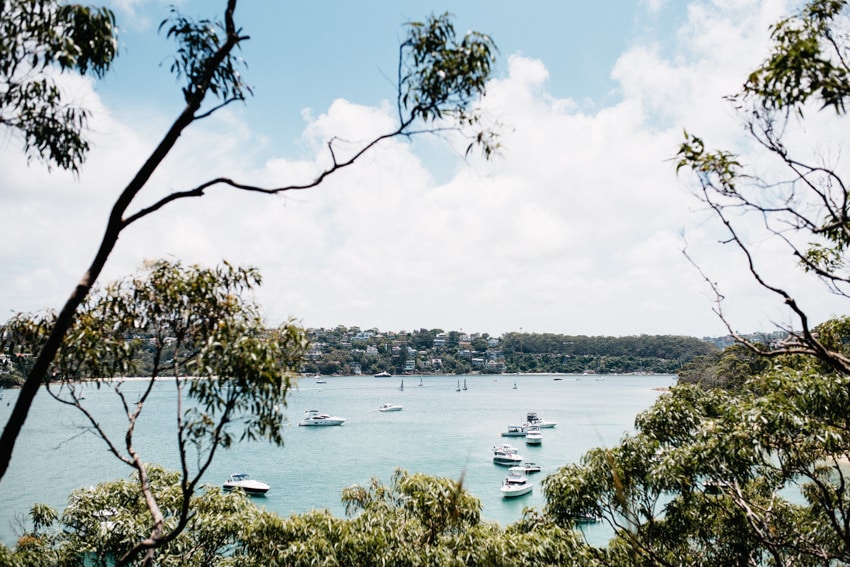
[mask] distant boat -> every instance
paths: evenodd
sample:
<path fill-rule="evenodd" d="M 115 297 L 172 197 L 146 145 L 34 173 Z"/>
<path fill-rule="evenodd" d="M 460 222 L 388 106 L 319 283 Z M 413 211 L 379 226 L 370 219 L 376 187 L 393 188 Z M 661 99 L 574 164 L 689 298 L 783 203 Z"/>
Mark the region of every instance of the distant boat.
<path fill-rule="evenodd" d="M 517 385 L 516 380 L 514 380 L 513 387 L 513 389 L 517 389 Z"/>
<path fill-rule="evenodd" d="M 526 463 L 510 467 L 510 472 L 527 473 L 531 473 L 540 472 L 542 468 L 538 464 L 531 462 L 526 462 Z"/>
<path fill-rule="evenodd" d="M 299 426 L 338 426 L 343 424 L 346 420 L 345 418 L 333 416 L 325 413 L 321 413 L 316 410 L 306 410 L 304 419 L 299 424 Z"/>
<path fill-rule="evenodd" d="M 545 420 L 539 417 L 536 412 L 527 412 L 525 426 L 537 426 L 541 428 L 554 428 L 557 424 L 556 422 L 550 421 Z"/>
<path fill-rule="evenodd" d="M 375 374 L 374 377 L 379 378 L 385 378 L 393 376 L 388 372 L 386 371 L 382 371 L 382 372 Z"/>
<path fill-rule="evenodd" d="M 463 388 L 463 390 L 467 390 L 467 386 L 466 379 L 464 379 Z"/>
<path fill-rule="evenodd" d="M 506 498 L 521 496 L 530 493 L 533 489 L 532 485 L 528 480 L 526 476 L 518 472 L 513 472 L 505 479 L 501 488 L 502 496 Z"/>
<path fill-rule="evenodd" d="M 536 425 L 529 425 L 526 429 L 527 433 L 525 437 L 526 444 L 531 445 L 538 445 L 542 444 L 543 438 L 540 426 Z"/>
<path fill-rule="evenodd" d="M 263 482 L 251 479 L 244 473 L 235 473 L 230 475 L 229 479 L 223 484 L 223 488 L 228 491 L 239 488 L 250 494 L 255 494 L 259 495 L 264 494 L 270 489 L 269 485 Z"/>
<path fill-rule="evenodd" d="M 418 386 L 419 385 L 420 387 L 423 386 L 423 380 L 421 376 L 420 379 Z"/>
<path fill-rule="evenodd" d="M 404 389 L 404 383 L 402 378 L 399 389 L 401 391 L 405 390 Z"/>
<path fill-rule="evenodd" d="M 456 391 L 460 392 L 461 391 L 460 384 L 460 380 L 458 380 L 457 387 Z"/>
<path fill-rule="evenodd" d="M 390 412 L 401 411 L 404 407 L 400 405 L 396 405 L 389 403 L 385 403 L 377 410 L 380 412 Z"/>
<path fill-rule="evenodd" d="M 504 444 L 500 446 L 493 447 L 494 456 L 493 457 L 493 462 L 498 465 L 513 466 L 517 465 L 523 461 L 523 457 L 517 454 L 517 450 L 509 444 Z"/>
<path fill-rule="evenodd" d="M 508 425 L 507 431 L 502 432 L 501 435 L 503 437 L 525 437 L 527 433 L 525 427 L 521 425 Z"/>

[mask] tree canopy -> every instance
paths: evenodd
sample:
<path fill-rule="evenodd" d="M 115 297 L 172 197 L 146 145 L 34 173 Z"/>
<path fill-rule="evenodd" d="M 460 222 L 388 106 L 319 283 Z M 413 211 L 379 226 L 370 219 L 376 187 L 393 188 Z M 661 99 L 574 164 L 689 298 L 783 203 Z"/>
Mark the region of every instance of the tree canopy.
<path fill-rule="evenodd" d="M 153 559 L 153 550 L 171 542 L 189 525 L 196 511 L 190 508 L 193 496 L 218 450 L 243 440 L 267 440 L 282 446 L 285 399 L 308 343 L 302 329 L 290 324 L 268 331 L 264 326 L 257 306 L 245 298 L 261 281 L 257 270 L 226 265 L 212 269 L 161 261 L 149 264 L 140 274 L 93 291 L 82 305 L 51 366 L 45 386 L 48 393 L 59 402 L 78 408 L 92 431 L 104 441 L 110 453 L 135 471 L 141 497 L 151 521 L 135 524 L 134 533 L 128 524 L 119 541 L 126 546 L 118 552 L 117 544 L 108 546 L 122 562 L 141 554 Z M 176 511 L 167 512 L 153 490 L 150 470 L 136 442 L 136 427 L 156 381 L 171 381 L 177 401 L 175 444 L 182 468 L 174 489 L 179 497 Z M 13 358 L 39 349 L 52 324 L 52 314 L 39 317 L 17 316 L 4 327 L 0 343 Z M 119 435 L 102 427 L 100 417 L 86 407 L 84 390 L 93 387 L 113 390 L 126 414 L 126 429 Z M 137 395 L 124 393 L 124 377 L 132 375 L 138 349 L 152 346 L 152 363 L 146 385 Z"/>
<path fill-rule="evenodd" d="M 826 152 L 800 156 L 802 146 L 790 143 L 791 131 L 813 112 L 832 112 L 836 121 L 844 119 L 848 82 L 846 56 L 850 45 L 848 7 L 844 1 L 814 0 L 772 27 L 773 47 L 767 60 L 749 76 L 740 93 L 730 99 L 741 113 L 748 135 L 773 163 L 770 168 L 755 171 L 729 150 L 709 150 L 702 138 L 688 133 L 680 148 L 678 168 L 693 171 L 699 185 L 697 194 L 728 233 L 728 241 L 743 254 L 746 270 L 758 284 L 776 296 L 789 308 L 795 324 L 783 328 L 785 339 L 759 343 L 733 331 L 718 284 L 706 274 L 706 280 L 716 294 L 716 311 L 739 343 L 723 352 L 697 360 L 683 370 L 683 381 L 637 418 L 635 434 L 625 436 L 616 447 L 592 449 L 578 464 L 567 465 L 545 480 L 546 514 L 565 527 L 585 516 L 598 517 L 610 525 L 616 536 L 605 546 L 592 551 L 606 565 L 842 565 L 850 562 L 850 503 L 846 462 L 850 459 L 848 376 L 848 318 L 841 315 L 819 324 L 809 320 L 805 297 L 794 297 L 787 286 L 768 278 L 752 241 L 747 239 L 747 212 L 758 218 L 768 238 L 784 244 L 796 264 L 824 283 L 827 291 L 847 298 L 848 193 L 839 166 L 826 163 Z"/>
<path fill-rule="evenodd" d="M 772 49 L 765 62 L 750 74 L 740 92 L 730 97 L 744 124 L 748 139 L 758 148 L 759 170 L 745 165 L 739 155 L 724 149 L 712 150 L 702 138 L 687 131 L 678 153 L 677 169 L 693 172 L 698 183 L 697 196 L 708 207 L 728 235 L 727 241 L 743 254 L 745 268 L 756 283 L 788 307 L 791 323 L 781 327 L 790 337 L 781 345 L 759 345 L 736 333 L 723 306 L 723 294 L 711 274 L 704 274 L 716 297 L 716 311 L 739 342 L 768 357 L 789 353 L 810 354 L 830 363 L 837 371 L 850 374 L 850 357 L 822 342 L 812 329 L 818 322 L 809 320 L 805 297 L 795 297 L 791 283 L 769 278 L 756 250 L 760 238 L 784 245 L 793 263 L 808 275 L 821 281 L 827 293 L 848 297 L 850 278 L 846 257 L 850 234 L 850 202 L 839 159 L 843 140 L 820 137 L 800 143 L 805 134 L 804 118 L 815 112 L 832 112 L 835 122 L 846 120 L 845 99 L 850 93 L 847 57 L 850 46 L 847 2 L 832 0 L 811 0 L 796 14 L 778 21 L 771 29 Z M 748 236 L 748 220 L 754 218 L 764 230 L 755 236 Z M 839 146 L 826 149 L 832 141 Z"/>
<path fill-rule="evenodd" d="M 117 53 L 117 28 L 114 15 L 109 9 L 62 3 L 52 0 L 5 0 L 0 7 L 0 124 L 23 137 L 26 155 L 67 170 L 78 171 L 89 149 L 84 132 L 90 114 L 88 110 L 69 103 L 55 77 L 55 69 L 99 77 L 107 73 Z"/>

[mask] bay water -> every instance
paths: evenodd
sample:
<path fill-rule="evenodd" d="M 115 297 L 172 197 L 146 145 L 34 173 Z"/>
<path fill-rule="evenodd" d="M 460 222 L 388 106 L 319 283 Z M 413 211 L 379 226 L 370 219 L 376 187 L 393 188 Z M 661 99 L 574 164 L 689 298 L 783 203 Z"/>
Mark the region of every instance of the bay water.
<path fill-rule="evenodd" d="M 521 518 L 523 507 L 542 508 L 545 503 L 539 481 L 565 464 L 578 462 L 585 452 L 594 447 L 616 445 L 624 434 L 633 431 L 634 418 L 675 381 L 675 376 L 475 375 L 467 376 L 341 377 L 301 378 L 288 399 L 284 447 L 258 442 L 244 442 L 219 453 L 203 481 L 218 486 L 232 473 L 243 472 L 272 486 L 266 496 L 252 498 L 256 504 L 282 516 L 324 508 L 341 518 L 345 514 L 339 497 L 344 486 L 367 483 L 374 477 L 386 482 L 396 468 L 462 480 L 466 489 L 483 502 L 482 518 L 505 526 Z M 34 503 L 45 503 L 61 511 L 71 490 L 129 476 L 132 470 L 109 453 L 104 442 L 92 434 L 79 412 L 54 400 L 42 390 L 36 398 L 15 449 L 9 470 L 0 485 L 0 541 L 11 546 L 20 532 L 20 521 Z M 137 448 L 143 459 L 178 470 L 174 384 L 166 380 L 157 384 L 137 426 Z M 516 446 L 525 460 L 540 464 L 542 472 L 529 475 L 535 489 L 530 495 L 504 500 L 499 489 L 508 469 L 492 463 L 492 447 L 506 442 Z M 111 385 L 85 387 L 85 404 L 120 447 L 126 425 L 125 414 Z M 509 424 L 522 424 L 529 411 L 558 426 L 544 430 L 541 446 L 527 446 L 522 438 L 500 437 Z M 298 427 L 305 411 L 313 409 L 348 419 L 340 427 Z M 0 404 L 0 422 L 5 424 L 18 393 L 7 388 Z M 129 380 L 120 386 L 132 402 L 146 382 Z M 584 527 L 587 539 L 599 541 L 608 531 L 599 523 Z M 403 411 L 383 413 L 376 410 L 384 403 L 403 405 Z"/>

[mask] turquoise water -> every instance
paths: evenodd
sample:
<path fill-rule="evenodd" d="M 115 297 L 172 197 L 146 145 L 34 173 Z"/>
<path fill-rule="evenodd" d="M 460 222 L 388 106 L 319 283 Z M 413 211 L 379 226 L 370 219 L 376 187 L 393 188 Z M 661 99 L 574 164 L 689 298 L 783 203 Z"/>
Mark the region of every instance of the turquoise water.
<path fill-rule="evenodd" d="M 374 476 L 387 481 L 395 468 L 454 478 L 464 477 L 465 488 L 482 501 L 484 518 L 506 525 L 520 518 L 524 506 L 543 507 L 544 501 L 539 485 L 543 477 L 565 464 L 578 461 L 585 451 L 595 446 L 611 446 L 632 429 L 636 414 L 650 406 L 662 388 L 673 384 L 673 376 L 606 376 L 602 381 L 590 376 L 523 376 L 460 376 L 469 389 L 457 392 L 458 377 L 432 376 L 404 377 L 404 390 L 400 391 L 401 378 L 328 377 L 326 385 L 305 377 L 289 397 L 284 448 L 262 443 L 244 443 L 218 454 L 204 481 L 220 485 L 232 472 L 245 472 L 273 487 L 266 496 L 253 499 L 257 504 L 283 516 L 325 507 L 341 518 L 344 514 L 340 501 L 341 489 L 354 483 L 365 484 Z M 71 490 L 130 475 L 131 471 L 108 452 L 104 443 L 88 432 L 77 410 L 61 405 L 42 392 L 37 397 L 15 451 L 9 471 L 0 484 L 0 542 L 14 544 L 17 518 L 24 517 L 33 503 L 46 503 L 61 510 Z M 138 449 L 144 460 L 177 469 L 173 385 L 165 382 L 157 386 L 138 426 Z M 526 461 L 540 463 L 543 472 L 529 475 L 536 488 L 531 495 L 505 501 L 499 489 L 507 469 L 493 464 L 491 448 L 506 441 L 519 448 Z M 109 387 L 98 389 L 88 388 L 85 401 L 105 427 L 113 431 L 118 442 L 122 439 L 122 409 L 115 393 Z M 508 424 L 521 423 L 528 411 L 536 411 L 541 418 L 559 423 L 555 429 L 545 429 L 541 447 L 527 447 L 521 438 L 501 438 Z M 348 418 L 341 427 L 297 427 L 297 423 L 308 408 Z M 0 406 L 0 422 L 5 423 L 18 392 L 8 389 Z M 386 401 L 404 406 L 403 411 L 383 413 L 376 410 Z M 587 528 L 590 539 L 602 537 L 606 530 L 600 525 Z M 127 382 L 123 387 L 126 392 L 138 391 L 143 382 Z"/>

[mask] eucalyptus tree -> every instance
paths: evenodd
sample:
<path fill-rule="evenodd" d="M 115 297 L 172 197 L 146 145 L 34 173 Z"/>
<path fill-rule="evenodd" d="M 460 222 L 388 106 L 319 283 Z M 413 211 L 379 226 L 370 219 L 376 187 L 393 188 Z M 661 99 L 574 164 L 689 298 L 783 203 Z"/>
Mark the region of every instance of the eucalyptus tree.
<path fill-rule="evenodd" d="M 742 116 L 748 136 L 762 151 L 759 170 L 744 165 L 740 157 L 726 150 L 709 150 L 702 139 L 689 133 L 679 149 L 678 170 L 691 169 L 699 183 L 698 194 L 744 256 L 745 268 L 758 284 L 775 295 L 790 309 L 794 323 L 785 329 L 789 337 L 780 343 L 758 343 L 735 333 L 723 307 L 723 297 L 716 283 L 705 277 L 716 293 L 716 310 L 738 342 L 756 356 L 743 356 L 738 348 L 722 354 L 706 366 L 690 368 L 703 386 L 679 385 L 636 419 L 636 431 L 614 447 L 593 449 L 577 464 L 565 466 L 545 480 L 546 515 L 565 527 L 590 516 L 607 523 L 615 534 L 608 544 L 591 550 L 597 559 L 611 565 L 775 565 L 842 565 L 850 563 L 850 498 L 846 463 L 850 454 L 850 348 L 850 319 L 842 316 L 816 325 L 808 316 L 805 297 L 794 297 L 787 287 L 769 278 L 748 235 L 751 214 L 767 232 L 767 237 L 785 245 L 794 261 L 807 273 L 821 280 L 829 292 L 848 298 L 850 278 L 845 257 L 850 233 L 848 193 L 842 177 L 841 150 L 804 157 L 798 128 L 814 113 L 831 113 L 836 126 L 845 118 L 845 101 L 850 91 L 847 58 L 850 43 L 847 1 L 814 0 L 772 27 L 773 44 L 769 58 L 750 75 L 741 92 L 731 98 Z M 708 387 L 732 383 L 733 389 Z M 819 137 L 817 145 L 821 149 L 828 140 Z"/>
<path fill-rule="evenodd" d="M 140 555 L 152 560 L 156 549 L 175 540 L 190 523 L 197 510 L 192 508 L 194 495 L 218 450 L 244 440 L 264 440 L 283 445 L 284 407 L 293 376 L 307 351 L 308 341 L 302 329 L 290 324 L 271 330 L 265 328 L 257 306 L 246 297 L 262 282 L 257 270 L 224 265 L 214 269 L 162 261 L 149 264 L 140 274 L 93 291 L 83 302 L 51 366 L 45 389 L 55 400 L 80 410 L 89 429 L 104 441 L 110 453 L 135 471 L 139 494 L 149 521 L 137 525 L 138 531 L 123 533 L 121 543 L 126 547 L 119 553 L 114 545 L 108 546 L 122 565 Z M 175 400 L 176 450 L 180 462 L 179 481 L 171 491 L 180 497 L 170 503 L 166 514 L 155 492 L 144 455 L 139 449 L 137 426 L 156 385 L 163 382 L 173 384 Z M 8 323 L 2 343 L 15 350 L 28 345 L 36 351 L 45 340 L 53 323 L 20 315 Z M 112 390 L 126 419 L 123 427 L 116 429 L 105 426 L 106 419 L 86 406 L 84 390 L 93 387 Z M 151 372 L 141 387 L 128 388 L 124 377 L 135 375 L 133 365 L 142 349 L 151 350 Z"/>
<path fill-rule="evenodd" d="M 597 518 L 611 526 L 614 536 L 607 545 L 593 550 L 597 557 L 616 565 L 814 565 L 847 564 L 850 559 L 850 500 L 846 462 L 850 453 L 850 427 L 846 381 L 838 374 L 825 375 L 812 358 L 783 358 L 775 367 L 752 379 L 738 392 L 679 385 L 636 419 L 636 433 L 625 437 L 616 447 L 592 449 L 578 464 L 565 466 L 545 480 L 546 515 L 565 527 L 587 517 Z"/>
<path fill-rule="evenodd" d="M 763 355 L 808 354 L 819 358 L 843 374 L 850 373 L 850 357 L 830 347 L 811 331 L 817 322 L 810 321 L 805 297 L 797 297 L 790 286 L 769 275 L 757 251 L 757 241 L 768 240 L 783 244 L 793 262 L 807 274 L 822 281 L 826 291 L 843 298 L 850 297 L 850 267 L 845 259 L 850 241 L 850 196 L 843 178 L 846 173 L 842 163 L 847 100 L 850 95 L 850 26 L 850 9 L 844 0 L 810 0 L 800 11 L 776 23 L 771 29 L 772 45 L 768 58 L 749 75 L 740 92 L 730 97 L 743 122 L 748 141 L 761 151 L 756 155 L 758 167 L 744 165 L 742 158 L 729 150 L 711 150 L 702 138 L 688 132 L 678 151 L 677 169 L 693 171 L 698 182 L 697 196 L 715 216 L 728 235 L 726 242 L 738 248 L 754 281 L 787 306 L 791 323 L 784 328 L 789 339 L 779 344 L 760 344 L 736 333 L 723 308 L 723 295 L 708 273 L 705 278 L 716 294 L 715 311 L 740 343 Z M 829 119 L 834 138 L 818 131 L 816 140 L 806 139 L 806 121 L 817 114 L 816 119 Z M 753 217 L 765 231 L 752 236 L 753 225 L 746 222 Z"/>
<path fill-rule="evenodd" d="M 74 72 L 101 78 L 108 71 L 117 52 L 117 30 L 114 15 L 109 9 L 88 7 L 77 4 L 61 4 L 54 0 L 5 0 L 0 5 L 0 126 L 23 137 L 25 152 L 28 159 L 37 158 L 50 165 L 77 172 L 90 146 L 83 135 L 90 112 L 86 109 L 69 103 L 54 77 L 54 70 Z"/>
<path fill-rule="evenodd" d="M 21 536 L 14 550 L 0 549 L 0 560 L 5 565 L 17 565 L 24 567 L 67 565 L 115 565 L 115 560 L 133 546 L 139 533 L 149 528 L 152 520 L 137 478 L 100 483 L 96 486 L 77 489 L 69 497 L 67 506 L 61 514 L 44 505 L 36 505 L 30 512 L 33 528 Z M 157 564 L 162 566 L 187 567 L 233 564 L 237 549 L 261 516 L 261 512 L 242 491 L 224 493 L 219 487 L 208 487 L 191 498 L 192 515 L 179 535 L 162 546 L 157 556 Z M 178 473 L 151 466 L 148 471 L 149 489 L 161 506 L 170 524 L 174 525 L 180 516 L 185 500 Z"/>
<path fill-rule="evenodd" d="M 170 68 L 183 83 L 182 94 L 185 106 L 140 168 L 117 196 L 107 220 L 105 232 L 91 262 L 50 325 L 50 331 L 39 350 L 33 352 L 33 362 L 0 438 L 0 479 L 5 474 L 17 438 L 39 386 L 49 377 L 50 369 L 79 308 L 98 279 L 121 234 L 138 221 L 177 201 L 204 196 L 211 189 L 271 195 L 317 187 L 329 176 L 352 165 L 384 140 L 450 129 L 469 137 L 467 152 L 479 148 L 487 158 L 499 147 L 496 135 L 484 122 L 474 103 L 484 93 L 496 52 L 494 42 L 486 35 L 472 31 L 458 38 L 449 14 L 429 17 L 426 21 L 408 23 L 406 37 L 399 48 L 396 102 L 398 121 L 395 128 L 342 155 L 334 139 L 326 143 L 330 165 L 313 178 L 263 187 L 224 177 L 198 181 L 194 186 L 175 189 L 164 196 L 145 201 L 147 183 L 185 130 L 225 106 L 245 100 L 251 91 L 244 81 L 238 50 L 249 38 L 236 22 L 237 0 L 226 0 L 221 20 L 189 19 L 173 8 L 171 16 L 159 26 L 179 46 Z M 44 50 L 50 54 L 56 53 L 56 46 L 44 42 Z M 6 30 L 16 34 L 13 20 Z M 10 13 L 3 11 L 4 25 Z"/>

